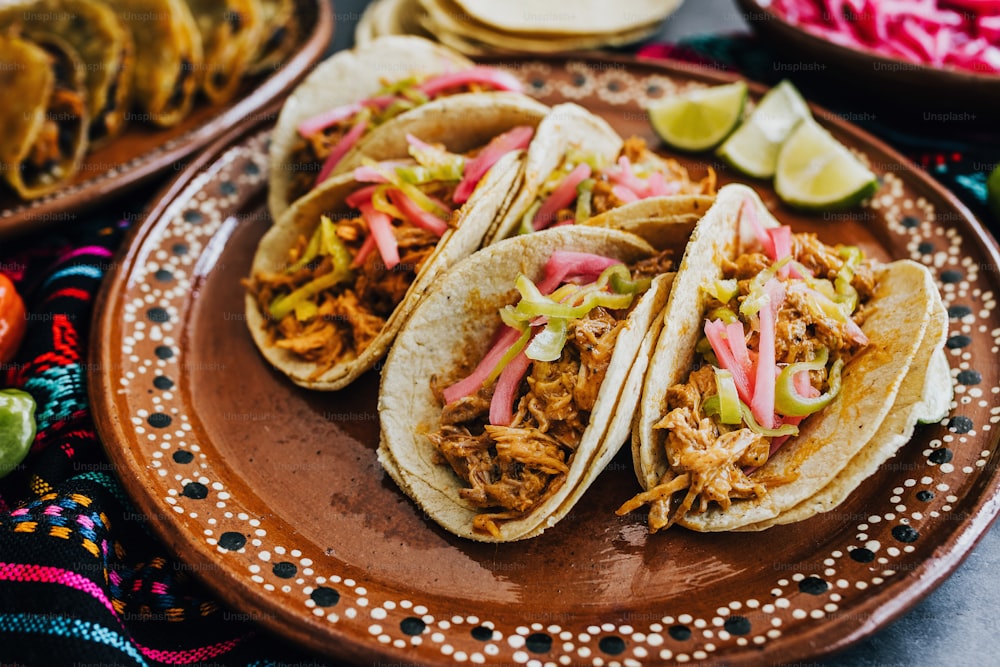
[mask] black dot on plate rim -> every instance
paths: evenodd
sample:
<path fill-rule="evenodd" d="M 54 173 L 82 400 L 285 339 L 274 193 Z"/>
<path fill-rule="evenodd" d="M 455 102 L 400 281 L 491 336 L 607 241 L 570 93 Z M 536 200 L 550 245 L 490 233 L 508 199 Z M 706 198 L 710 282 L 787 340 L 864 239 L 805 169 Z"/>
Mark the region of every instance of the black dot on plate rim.
<path fill-rule="evenodd" d="M 338 591 L 329 587 L 321 586 L 314 589 L 309 597 L 320 607 L 328 607 L 336 605 L 340 599 L 340 595 Z"/>
<path fill-rule="evenodd" d="M 970 369 L 960 371 L 955 378 L 960 384 L 967 385 L 974 385 L 982 383 L 982 376 L 978 371 Z"/>
<path fill-rule="evenodd" d="M 400 628 L 403 633 L 410 636 L 414 636 L 422 634 L 426 628 L 426 623 L 420 618 L 411 616 L 405 618 L 400 621 Z"/>
<path fill-rule="evenodd" d="M 904 524 L 895 526 L 891 531 L 894 538 L 899 541 L 905 543 L 911 543 L 916 541 L 919 537 L 919 532 L 910 526 Z"/>
<path fill-rule="evenodd" d="M 171 250 L 173 254 L 181 256 L 186 255 L 189 251 L 189 245 L 182 243 L 177 243 L 172 246 Z"/>
<path fill-rule="evenodd" d="M 194 458 L 194 453 L 184 450 L 178 450 L 173 453 L 172 458 L 176 463 L 181 464 L 187 464 L 192 462 Z"/>
<path fill-rule="evenodd" d="M 938 448 L 931 453 L 928 457 L 928 460 L 932 463 L 940 465 L 940 464 L 949 463 L 953 457 L 953 452 L 947 448 Z"/>
<path fill-rule="evenodd" d="M 219 547 L 231 551 L 237 551 L 245 546 L 247 539 L 245 535 L 241 533 L 233 531 L 228 531 L 221 535 L 218 542 Z"/>
<path fill-rule="evenodd" d="M 157 323 L 162 323 L 166 322 L 170 319 L 168 311 L 164 308 L 160 307 L 152 307 L 146 310 L 146 317 L 149 321 Z"/>
<path fill-rule="evenodd" d="M 609 655 L 618 655 L 624 652 L 626 648 L 626 643 L 620 636 L 610 635 L 600 638 L 598 645 L 601 651 Z"/>
<path fill-rule="evenodd" d="M 916 493 L 916 498 L 923 502 L 928 502 L 934 498 L 935 496 L 933 492 L 929 490 L 922 490 Z"/>
<path fill-rule="evenodd" d="M 185 484 L 183 488 L 182 495 L 189 498 L 197 500 L 205 499 L 208 495 L 208 490 L 206 486 L 198 482 L 190 482 Z"/>
<path fill-rule="evenodd" d="M 248 175 L 255 175 L 260 173 L 260 167 L 254 162 L 247 162 L 243 168 L 243 172 Z"/>
<path fill-rule="evenodd" d="M 534 633 L 527 636 L 525 642 L 525 647 L 530 651 L 534 653 L 546 653 L 552 648 L 552 637 L 544 633 Z"/>
<path fill-rule="evenodd" d="M 294 577 L 297 573 L 297 567 L 295 564 L 288 561 L 282 561 L 274 564 L 272 568 L 272 573 L 279 578 L 288 579 Z"/>
<path fill-rule="evenodd" d="M 607 86 L 608 90 L 613 91 L 611 92 L 616 92 L 620 91 L 623 87 L 622 83 L 613 79 L 612 81 L 608 82 Z"/>
<path fill-rule="evenodd" d="M 690 639 L 692 632 L 688 626 L 682 625 L 673 625 L 668 629 L 668 633 L 674 640 L 683 641 Z"/>
<path fill-rule="evenodd" d="M 954 319 L 960 319 L 972 314 L 972 310 L 970 307 L 963 305 L 953 305 L 948 308 L 947 311 L 949 318 Z"/>
<path fill-rule="evenodd" d="M 916 217 L 912 216 L 905 216 L 901 222 L 902 226 L 909 228 L 914 228 L 919 226 L 920 222 Z"/>
<path fill-rule="evenodd" d="M 154 354 L 160 359 L 165 360 L 173 357 L 174 353 L 172 349 L 168 346 L 163 345 L 155 347 Z"/>
<path fill-rule="evenodd" d="M 941 272 L 940 279 L 943 283 L 957 283 L 962 281 L 964 275 L 960 270 L 949 269 Z"/>
<path fill-rule="evenodd" d="M 962 334 L 958 334 L 950 337 L 946 340 L 946 346 L 950 349 L 958 349 L 966 347 L 971 344 L 972 341 L 970 337 Z"/>
<path fill-rule="evenodd" d="M 851 559 L 860 563 L 868 563 L 874 561 L 875 557 L 874 552 L 869 549 L 864 547 L 854 549 L 849 552 Z"/>
<path fill-rule="evenodd" d="M 183 217 L 186 222 L 194 224 L 197 224 L 203 221 L 203 217 L 202 213 L 196 210 L 188 210 L 184 212 Z"/>
<path fill-rule="evenodd" d="M 153 386 L 158 389 L 163 390 L 169 390 L 174 386 L 174 382 L 168 377 L 164 376 L 156 376 L 153 381 Z"/>
<path fill-rule="evenodd" d="M 921 242 L 917 248 L 919 253 L 924 254 L 931 254 L 934 250 L 934 245 L 929 242 Z"/>
<path fill-rule="evenodd" d="M 820 595 L 826 592 L 829 588 L 829 584 L 821 578 L 816 576 L 811 576 L 805 578 L 799 582 L 798 587 L 801 592 L 812 595 Z"/>
<path fill-rule="evenodd" d="M 172 418 L 168 415 L 164 413 L 152 413 L 147 418 L 147 423 L 154 428 L 167 428 L 172 422 Z"/>
<path fill-rule="evenodd" d="M 573 76 L 572 82 L 576 86 L 583 86 L 586 82 L 586 77 L 581 74 L 577 74 Z"/>
<path fill-rule="evenodd" d="M 951 418 L 948 423 L 948 428 L 954 432 L 961 434 L 969 433 L 974 428 L 974 423 L 968 416 L 958 415 Z"/>
<path fill-rule="evenodd" d="M 158 269 L 154 274 L 155 279 L 161 282 L 167 282 L 172 281 L 174 277 L 172 272 L 168 270 L 164 269 Z"/>
<path fill-rule="evenodd" d="M 471 629 L 470 633 L 473 638 L 479 641 L 487 641 L 493 638 L 493 629 L 481 625 Z"/>
<path fill-rule="evenodd" d="M 230 195 L 235 194 L 238 190 L 236 184 L 231 181 L 225 181 L 220 184 L 219 188 L 220 192 L 224 195 Z"/>
<path fill-rule="evenodd" d="M 545 81 L 540 78 L 536 78 L 531 81 L 532 87 L 536 89 L 542 89 L 545 85 Z"/>
<path fill-rule="evenodd" d="M 746 617 L 735 615 L 725 619 L 723 626 L 724 629 L 732 635 L 740 636 L 750 633 L 751 629 L 751 623 Z"/>

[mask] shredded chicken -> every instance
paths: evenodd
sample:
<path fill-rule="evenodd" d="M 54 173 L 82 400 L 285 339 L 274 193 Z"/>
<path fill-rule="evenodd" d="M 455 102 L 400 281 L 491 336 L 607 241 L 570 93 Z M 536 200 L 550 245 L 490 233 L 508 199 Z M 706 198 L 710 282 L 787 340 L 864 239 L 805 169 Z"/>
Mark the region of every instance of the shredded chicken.
<path fill-rule="evenodd" d="M 622 321 L 602 308 L 595 308 L 588 316 L 571 322 L 561 357 L 553 362 L 533 362 L 524 382 L 511 426 L 499 426 L 487 424 L 491 389 L 482 389 L 474 395 L 444 406 L 440 430 L 428 436 L 443 458 L 467 485 L 460 493 L 462 498 L 485 511 L 476 517 L 474 529 L 499 536 L 498 523 L 522 517 L 557 490 L 563 482 L 574 452 L 589 421 L 589 416 L 606 373 Z M 440 388 L 436 380 L 431 383 L 437 396 Z"/>
<path fill-rule="evenodd" d="M 657 484 L 626 502 L 617 510 L 620 515 L 649 504 L 648 526 L 652 532 L 667 528 L 686 513 L 703 513 L 713 506 L 728 510 L 734 500 L 762 497 L 767 493 L 767 481 L 752 478 L 752 473 L 765 464 L 771 455 L 772 439 L 737 425 L 722 425 L 703 414 L 704 400 L 718 392 L 713 368 L 706 364 L 691 372 L 687 381 L 667 388 L 665 397 L 664 416 L 653 428 L 665 432 L 663 445 L 668 467 Z M 808 295 L 805 283 L 799 282 L 787 287 L 775 324 L 775 356 L 777 364 L 788 364 L 815 359 L 820 349 L 825 347 L 834 358 L 850 359 L 862 346 L 848 323 L 823 312 Z M 834 281 L 844 264 L 839 249 L 822 244 L 811 234 L 792 235 L 792 257 L 817 278 Z M 723 278 L 737 280 L 738 294 L 727 304 L 710 297 L 708 309 L 724 307 L 735 313 L 750 290 L 754 278 L 772 264 L 762 253 L 747 253 L 732 261 L 724 260 L 721 267 Z M 860 308 L 854 314 L 855 323 L 863 318 L 863 305 L 874 293 L 874 275 L 870 263 L 863 261 L 854 272 L 851 284 L 858 293 Z M 810 371 L 811 384 L 820 393 L 827 390 L 827 370 Z M 758 333 L 753 327 L 747 327 L 748 349 L 756 350 Z"/>
<path fill-rule="evenodd" d="M 436 235 L 396 220 L 393 229 L 399 247 L 400 263 L 391 269 L 387 269 L 378 252 L 371 252 L 362 264 L 353 270 L 352 280 L 324 290 L 316 298 L 316 313 L 302 320 L 294 311 L 277 320 L 269 317 L 265 323 L 271 344 L 317 365 L 312 377 L 318 377 L 339 362 L 355 357 L 363 351 L 380 332 L 396 307 L 402 300 L 417 274 L 435 248 L 437 239 Z M 256 273 L 246 284 L 249 293 L 253 295 L 261 312 L 266 314 L 275 300 L 334 270 L 330 257 L 324 256 L 290 273 L 284 271 Z M 335 233 L 354 254 L 369 234 L 362 217 L 338 220 Z M 288 254 L 289 266 L 293 266 L 305 251 L 307 240 L 301 237 Z"/>

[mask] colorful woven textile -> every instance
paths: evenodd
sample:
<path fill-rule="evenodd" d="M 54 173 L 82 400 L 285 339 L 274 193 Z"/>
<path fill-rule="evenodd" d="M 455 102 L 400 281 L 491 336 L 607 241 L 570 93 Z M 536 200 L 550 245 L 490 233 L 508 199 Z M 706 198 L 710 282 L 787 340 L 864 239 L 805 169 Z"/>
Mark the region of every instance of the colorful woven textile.
<path fill-rule="evenodd" d="M 13 280 L 28 304 L 28 334 L 16 360 L 0 371 L 1 386 L 25 388 L 38 400 L 38 435 L 27 461 L 0 482 L 0 663 L 33 665 L 215 665 L 328 664 L 268 634 L 238 612 L 219 605 L 179 559 L 152 535 L 140 514 L 132 507 L 103 451 L 89 412 L 87 394 L 89 328 L 95 297 L 129 225 L 96 217 L 55 237 L 50 231 L 0 246 L 0 270 Z M 858 122 L 897 147 L 952 189 L 984 220 L 989 220 L 984 203 L 986 166 L 997 163 L 999 135 L 928 139 L 926 133 L 906 133 L 876 119 Z M 782 78 L 772 65 L 774 58 L 751 39 L 696 39 L 679 46 L 649 45 L 642 51 L 646 57 L 669 56 L 690 61 L 723 63 L 767 83 Z M 810 97 L 840 112 L 843 106 L 807 91 Z M 1000 229 L 998 220 L 988 222 L 992 230 Z"/>

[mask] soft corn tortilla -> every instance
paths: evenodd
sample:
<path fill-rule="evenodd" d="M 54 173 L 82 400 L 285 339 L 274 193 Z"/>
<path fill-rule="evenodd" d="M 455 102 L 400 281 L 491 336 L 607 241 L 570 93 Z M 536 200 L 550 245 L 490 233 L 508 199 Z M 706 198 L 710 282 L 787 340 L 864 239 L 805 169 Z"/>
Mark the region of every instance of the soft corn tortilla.
<path fill-rule="evenodd" d="M 512 152 L 500 159 L 483 178 L 466 204 L 459 210 L 457 227 L 446 232 L 378 336 L 355 358 L 343 361 L 315 378 L 315 365 L 287 351 L 268 345 L 264 319 L 251 296 L 246 298 L 247 322 L 258 347 L 271 364 L 285 373 L 297 384 L 320 391 L 341 389 L 372 367 L 384 355 L 400 327 L 439 273 L 479 248 L 485 233 L 519 182 L 523 152 Z M 492 104 L 485 104 L 481 95 L 466 95 L 436 100 L 413 111 L 420 112 L 414 117 L 403 115 L 382 125 L 370 134 L 371 147 L 362 154 L 377 161 L 406 158 L 408 145 L 405 136 L 407 132 L 423 139 L 440 140 L 450 150 L 461 152 L 486 144 L 495 136 L 522 124 L 537 125 L 548 110 L 542 105 L 530 106 L 531 113 L 516 113 L 525 108 L 519 99 L 503 95 Z M 273 271 L 287 263 L 287 252 L 301 234 L 309 237 L 323 214 L 331 215 L 344 208 L 345 198 L 359 186 L 350 171 L 327 181 L 292 205 L 261 240 L 251 268 L 251 275 L 263 271 Z M 495 113 L 509 102 L 514 113 Z"/>
<path fill-rule="evenodd" d="M 463 484 L 448 466 L 437 463 L 435 448 L 426 436 L 438 428 L 442 408 L 433 395 L 428 384 L 430 376 L 452 377 L 475 365 L 485 352 L 495 331 L 501 324 L 497 310 L 517 298 L 512 286 L 519 272 L 537 279 L 553 250 L 571 250 L 601 254 L 630 262 L 654 254 L 654 249 L 637 236 L 609 229 L 564 227 L 510 239 L 474 254 L 441 276 L 398 335 L 383 369 L 379 400 L 381 435 L 378 456 L 385 470 L 426 513 L 448 531 L 468 539 L 491 542 L 520 540 L 538 534 L 564 517 L 626 439 L 645 364 L 642 343 L 669 291 L 670 278 L 661 275 L 635 306 L 618 338 L 608 372 L 564 483 L 524 519 L 500 523 L 501 538 L 472 531 L 472 522 L 480 510 L 464 502 L 457 493 Z"/>
<path fill-rule="evenodd" d="M 441 46 L 417 37 L 391 36 L 374 40 L 364 47 L 338 53 L 318 65 L 313 71 L 291 94 L 284 104 L 271 136 L 269 154 L 270 163 L 268 205 L 272 216 L 275 220 L 291 205 L 290 190 L 295 165 L 291 164 L 291 157 L 299 138 L 297 127 L 301 122 L 334 108 L 363 100 L 379 92 L 387 82 L 399 80 L 418 74 L 434 74 L 473 67 L 473 62 Z"/>
<path fill-rule="evenodd" d="M 487 234 L 486 245 L 516 234 L 525 213 L 529 210 L 552 173 L 560 167 L 567 153 L 575 151 L 594 156 L 599 162 L 612 164 L 622 150 L 625 142 L 603 118 L 574 103 L 563 103 L 553 107 L 549 115 L 539 126 L 535 137 L 529 147 L 525 161 L 523 184 L 494 226 Z M 657 248 L 674 247 L 686 240 L 694 225 L 710 207 L 715 198 L 711 195 L 674 195 L 647 198 L 623 205 L 586 220 L 582 224 L 634 231 L 638 228 L 653 236 L 643 236 Z"/>
<path fill-rule="evenodd" d="M 628 32 L 661 21 L 677 9 L 682 0 L 617 0 L 611 5 L 605 0 L 579 0 L 571 4 L 540 3 L 536 0 L 507 0 L 500 2 L 493 0 L 453 0 L 455 6 L 464 11 L 464 15 L 495 28 L 502 32 L 527 33 L 538 33 L 556 36 L 607 34 Z"/>
<path fill-rule="evenodd" d="M 763 478 L 779 478 L 798 474 L 794 481 L 771 487 L 763 499 L 737 500 L 725 511 L 715 507 L 704 513 L 690 513 L 677 519 L 679 524 L 698 531 L 726 531 L 770 520 L 810 498 L 832 481 L 878 432 L 893 405 L 929 327 L 935 307 L 935 287 L 927 268 L 906 259 L 878 268 L 876 292 L 862 328 L 870 342 L 843 370 L 841 392 L 827 408 L 803 422 L 799 435 L 788 442 L 755 474 Z M 665 435 L 652 428 L 662 415 L 666 390 L 687 376 L 701 328 L 707 298 L 700 286 L 721 276 L 720 258 L 735 257 L 739 249 L 738 213 L 745 198 L 753 201 L 762 224 L 769 227 L 778 225 L 754 191 L 738 184 L 721 188 L 715 204 L 696 227 L 686 251 L 664 317 L 664 324 L 651 361 L 633 431 L 633 451 L 639 483 L 646 489 L 654 487 L 668 467 L 662 443 Z"/>
<path fill-rule="evenodd" d="M 934 422 L 943 419 L 950 407 L 953 391 L 950 369 L 943 348 L 948 329 L 948 315 L 937 294 L 930 323 L 911 367 L 901 385 L 892 408 L 873 437 L 848 463 L 833 480 L 814 495 L 770 520 L 741 527 L 740 531 L 755 531 L 804 520 L 817 514 L 827 512 L 837 507 L 866 479 L 874 474 L 910 440 L 918 423 Z"/>

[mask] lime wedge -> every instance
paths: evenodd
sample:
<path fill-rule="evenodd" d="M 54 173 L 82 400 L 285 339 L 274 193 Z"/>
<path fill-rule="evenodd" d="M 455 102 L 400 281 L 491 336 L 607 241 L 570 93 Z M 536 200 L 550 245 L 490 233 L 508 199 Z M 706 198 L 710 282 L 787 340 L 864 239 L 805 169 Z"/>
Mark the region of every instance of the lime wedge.
<path fill-rule="evenodd" d="M 734 83 L 704 88 L 692 88 L 658 101 L 647 108 L 652 127 L 664 142 L 676 148 L 687 151 L 701 151 L 713 148 L 722 142 L 740 122 L 747 97 L 746 82 L 738 81 Z"/>
<path fill-rule="evenodd" d="M 783 145 L 778 155 L 774 183 L 775 189 L 780 199 L 793 206 L 808 209 L 834 209 L 851 207 L 876 192 L 878 185 L 875 175 L 851 152 L 811 118 L 802 120 Z"/>
<path fill-rule="evenodd" d="M 987 203 L 996 218 L 1000 221 L 1000 165 L 997 165 L 990 174 L 987 179 Z"/>
<path fill-rule="evenodd" d="M 774 174 L 780 149 L 789 135 L 802 119 L 811 116 L 808 106 L 795 87 L 789 81 L 784 80 L 765 94 L 750 116 L 718 149 L 717 154 L 744 174 L 761 179 L 771 178 Z"/>

